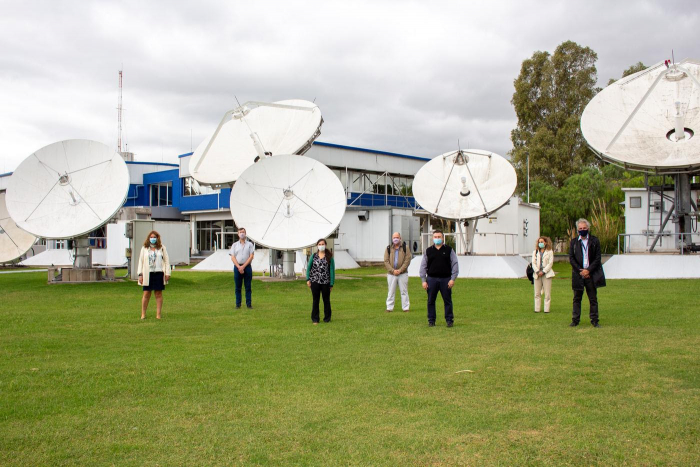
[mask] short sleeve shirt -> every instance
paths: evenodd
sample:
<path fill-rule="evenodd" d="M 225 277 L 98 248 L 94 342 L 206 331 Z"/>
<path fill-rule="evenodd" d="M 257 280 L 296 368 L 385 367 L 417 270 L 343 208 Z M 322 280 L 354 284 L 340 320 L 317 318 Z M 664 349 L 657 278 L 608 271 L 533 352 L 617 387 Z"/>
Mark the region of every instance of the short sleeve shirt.
<path fill-rule="evenodd" d="M 234 256 L 239 265 L 241 265 L 246 262 L 251 255 L 254 254 L 254 250 L 255 248 L 253 243 L 247 240 L 242 245 L 240 241 L 236 241 L 232 246 L 229 253 L 230 256 Z"/>

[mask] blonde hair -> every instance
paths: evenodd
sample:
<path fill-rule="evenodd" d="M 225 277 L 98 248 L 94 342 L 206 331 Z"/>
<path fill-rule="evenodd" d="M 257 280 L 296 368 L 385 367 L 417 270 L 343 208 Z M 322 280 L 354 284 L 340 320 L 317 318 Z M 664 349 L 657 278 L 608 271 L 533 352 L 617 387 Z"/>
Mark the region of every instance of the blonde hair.
<path fill-rule="evenodd" d="M 545 250 L 552 250 L 552 242 L 550 238 L 545 236 L 540 236 L 536 241 L 535 250 L 539 249 L 539 241 L 540 239 L 544 240 L 545 246 Z"/>

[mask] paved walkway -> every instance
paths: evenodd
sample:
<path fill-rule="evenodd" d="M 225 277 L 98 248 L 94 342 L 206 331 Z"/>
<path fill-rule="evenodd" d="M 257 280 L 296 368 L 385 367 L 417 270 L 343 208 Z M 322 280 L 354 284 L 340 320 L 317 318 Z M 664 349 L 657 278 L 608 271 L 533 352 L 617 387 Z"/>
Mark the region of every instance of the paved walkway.
<path fill-rule="evenodd" d="M 45 272 L 48 270 L 46 269 L 35 269 L 27 270 L 21 269 L 17 269 L 15 270 L 4 270 L 0 271 L 0 274 L 24 273 L 41 272 Z"/>

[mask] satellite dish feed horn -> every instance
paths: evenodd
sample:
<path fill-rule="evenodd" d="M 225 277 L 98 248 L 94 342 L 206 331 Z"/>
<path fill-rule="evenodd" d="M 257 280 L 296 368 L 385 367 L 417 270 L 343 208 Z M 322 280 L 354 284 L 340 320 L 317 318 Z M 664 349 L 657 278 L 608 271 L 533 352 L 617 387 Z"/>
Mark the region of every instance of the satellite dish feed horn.
<path fill-rule="evenodd" d="M 466 167 L 470 177 L 480 199 L 486 215 L 490 214 L 488 211 L 488 209 L 485 204 L 483 198 L 480 193 L 478 185 L 474 179 L 474 178 L 468 164 L 466 164 Z M 488 173 L 490 176 L 490 161 L 489 164 L 489 168 Z M 466 177 L 463 177 L 464 181 L 463 183 L 466 183 Z M 489 156 L 489 160 L 490 158 L 490 154 Z"/>
<path fill-rule="evenodd" d="M 298 99 L 293 99 L 273 103 L 255 102 L 247 102 L 225 113 L 212 135 L 204 140 L 193 153 L 190 162 L 190 173 L 200 184 L 212 186 L 235 182 L 245 169 L 256 162 L 272 155 L 285 154 L 301 155 L 308 151 L 316 138 L 320 135 L 320 129 L 323 121 L 319 107 L 311 102 Z"/>
<path fill-rule="evenodd" d="M 253 140 L 253 144 L 258 154 L 258 158 L 262 159 L 263 158 L 268 157 L 266 152 L 257 134 L 258 133 L 252 132 L 250 135 L 251 139 Z M 260 159 L 256 159 L 256 161 L 258 160 Z"/>
<path fill-rule="evenodd" d="M 233 218 L 237 225 L 245 225 L 249 238 L 257 243 L 272 249 L 284 251 L 293 251 L 313 245 L 320 238 L 326 238 L 336 229 L 344 214 L 347 203 L 345 192 L 340 180 L 323 164 L 315 160 L 304 156 L 290 155 L 278 155 L 265 158 L 250 166 L 243 172 L 231 191 L 230 207 Z"/>
<path fill-rule="evenodd" d="M 461 180 L 462 184 L 462 188 L 460 192 L 460 195 L 464 197 L 468 196 L 470 194 L 470 190 L 468 188 L 466 184 L 466 177 L 462 175 Z"/>
<path fill-rule="evenodd" d="M 490 214 L 505 205 L 513 194 L 517 183 L 517 177 L 513 166 L 503 157 L 488 151 L 472 149 L 466 150 L 452 151 L 432 159 L 419 170 L 414 179 L 413 192 L 417 203 L 428 212 L 442 218 L 458 220 L 476 219 Z M 478 193 L 477 197 L 471 196 L 474 190 Z"/>

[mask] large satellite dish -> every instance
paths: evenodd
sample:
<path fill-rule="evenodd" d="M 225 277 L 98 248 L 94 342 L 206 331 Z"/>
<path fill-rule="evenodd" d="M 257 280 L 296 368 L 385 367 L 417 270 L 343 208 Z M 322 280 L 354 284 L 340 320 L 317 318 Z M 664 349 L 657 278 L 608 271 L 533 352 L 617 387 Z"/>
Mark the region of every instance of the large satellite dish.
<path fill-rule="evenodd" d="M 685 60 L 677 64 L 672 64 L 666 61 L 617 81 L 604 89 L 592 99 L 583 112 L 581 120 L 581 131 L 590 148 L 602 159 L 629 169 L 663 174 L 690 173 L 700 170 L 700 83 L 700 62 L 693 60 Z"/>
<path fill-rule="evenodd" d="M 67 140 L 51 144 L 37 151 L 28 157 L 17 167 L 9 181 L 6 198 L 7 208 L 11 217 L 20 228 L 39 237 L 55 239 L 66 239 L 84 236 L 109 221 L 123 205 L 127 195 L 129 184 L 129 174 L 126 164 L 120 155 L 104 144 L 87 140 Z"/>
<path fill-rule="evenodd" d="M 197 148 L 190 160 L 190 174 L 202 185 L 221 185 L 236 181 L 243 172 L 259 158 L 263 159 L 266 155 L 291 154 L 303 155 L 310 148 L 313 142 L 320 134 L 320 129 L 323 122 L 320 109 L 314 103 L 303 100 L 286 100 L 273 103 L 248 102 L 237 108 L 226 113 L 214 133 Z"/>
<path fill-rule="evenodd" d="M 274 157 L 265 158 L 251 166 L 242 174 L 232 188 L 230 202 L 232 216 L 238 226 L 246 227 L 247 235 L 257 243 L 270 248 L 280 250 L 297 250 L 314 244 L 318 239 L 327 237 L 337 228 L 343 216 L 347 203 L 343 186 L 337 176 L 322 163 L 308 157 L 292 155 L 279 155 Z"/>
<path fill-rule="evenodd" d="M 36 240 L 35 236 L 19 228 L 10 216 L 7 210 L 5 200 L 5 193 L 0 191 L 0 263 L 8 262 L 20 257 L 30 249 Z"/>
<path fill-rule="evenodd" d="M 517 178 L 514 168 L 504 157 L 491 152 L 473 149 L 448 152 L 429 161 L 416 174 L 413 185 L 413 195 L 422 208 L 438 217 L 457 220 L 479 218 L 488 215 L 506 204 L 515 191 Z"/>

